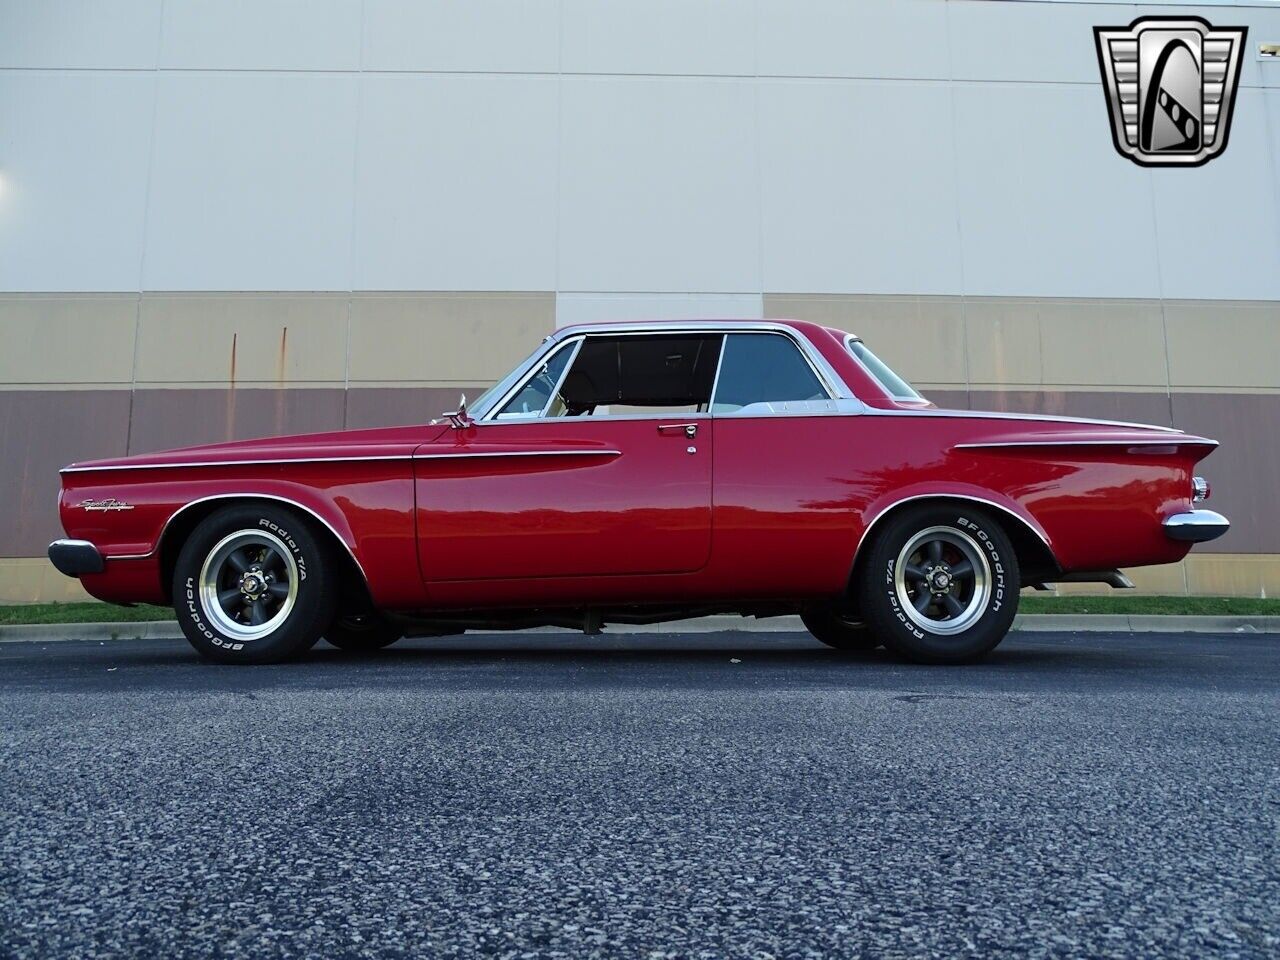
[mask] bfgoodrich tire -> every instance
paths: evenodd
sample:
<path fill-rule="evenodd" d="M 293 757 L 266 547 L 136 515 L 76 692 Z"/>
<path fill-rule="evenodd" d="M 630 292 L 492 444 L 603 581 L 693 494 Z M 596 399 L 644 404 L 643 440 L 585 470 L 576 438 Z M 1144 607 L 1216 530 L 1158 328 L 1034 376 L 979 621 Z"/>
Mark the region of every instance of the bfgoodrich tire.
<path fill-rule="evenodd" d="M 174 606 L 180 626 L 192 646 L 205 658 L 224 663 L 271 663 L 290 659 L 312 647 L 333 619 L 337 592 L 331 580 L 337 568 L 305 519 L 291 510 L 271 504 L 225 507 L 201 522 L 182 547 L 175 566 L 173 586 Z"/>
<path fill-rule="evenodd" d="M 1001 642 L 1012 624 L 1017 609 L 1020 578 L 1017 558 L 1005 531 L 985 511 L 946 504 L 912 508 L 889 520 L 884 529 L 877 530 L 866 564 L 862 567 L 860 589 L 861 609 L 868 627 L 893 651 L 915 662 L 939 664 L 963 663 L 981 658 Z"/>

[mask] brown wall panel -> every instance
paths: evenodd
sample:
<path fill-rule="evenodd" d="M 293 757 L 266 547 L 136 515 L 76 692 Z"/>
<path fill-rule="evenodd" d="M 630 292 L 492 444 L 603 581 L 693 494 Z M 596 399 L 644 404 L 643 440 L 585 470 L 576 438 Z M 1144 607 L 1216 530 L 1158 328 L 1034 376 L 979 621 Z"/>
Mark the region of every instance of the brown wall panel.
<path fill-rule="evenodd" d="M 1280 394 L 1255 394 L 1182 393 L 1173 395 L 1175 419 L 1178 427 L 1218 440 L 1221 446 L 1197 468 L 1211 483 L 1212 495 L 1208 506 L 1225 514 L 1232 522 L 1232 529 L 1220 539 L 1199 548 L 1197 552 L 1280 553 L 1280 508 L 1277 503 L 1280 480 Z"/>
<path fill-rule="evenodd" d="M 460 395 L 464 393 L 473 400 L 486 388 L 478 386 L 473 388 L 451 387 L 352 388 L 347 391 L 346 409 L 348 429 L 425 423 L 440 416 L 444 411 L 456 409 Z"/>
<path fill-rule="evenodd" d="M 129 420 L 129 392 L 121 390 L 0 391 L 0 535 L 0 557 L 42 556 L 49 542 L 61 534 L 56 505 L 60 468 L 73 461 L 124 454 Z"/>
<path fill-rule="evenodd" d="M 129 444 L 131 454 L 213 442 L 338 429 L 343 427 L 344 392 L 341 388 L 276 389 L 254 388 L 222 389 L 142 389 L 135 392 L 132 427 Z"/>

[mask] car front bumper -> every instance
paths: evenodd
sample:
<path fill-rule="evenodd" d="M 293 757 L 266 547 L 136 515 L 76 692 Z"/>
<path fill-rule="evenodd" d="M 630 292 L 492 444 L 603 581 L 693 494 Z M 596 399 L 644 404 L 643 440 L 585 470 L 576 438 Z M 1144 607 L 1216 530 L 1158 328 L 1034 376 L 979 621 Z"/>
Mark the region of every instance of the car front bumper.
<path fill-rule="evenodd" d="M 61 539 L 49 544 L 48 555 L 55 568 L 65 575 L 73 577 L 103 572 L 105 565 L 104 558 L 93 544 L 85 540 Z"/>
<path fill-rule="evenodd" d="M 1198 543 L 1213 540 L 1226 533 L 1231 523 L 1221 514 L 1208 510 L 1192 510 L 1192 511 L 1171 515 L 1162 522 L 1166 535 L 1171 539 L 1186 542 Z"/>

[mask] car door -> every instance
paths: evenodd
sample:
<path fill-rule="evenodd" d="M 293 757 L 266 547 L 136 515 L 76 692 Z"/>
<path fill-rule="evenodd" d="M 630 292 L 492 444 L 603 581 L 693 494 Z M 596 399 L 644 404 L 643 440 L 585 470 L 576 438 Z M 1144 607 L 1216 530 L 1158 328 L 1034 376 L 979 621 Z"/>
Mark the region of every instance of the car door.
<path fill-rule="evenodd" d="M 446 434 L 440 441 L 420 448 L 414 460 L 420 566 L 426 582 L 697 572 L 708 562 L 711 546 L 713 424 L 708 408 L 720 335 L 629 337 L 613 335 L 564 344 L 496 409 L 492 418 Z"/>

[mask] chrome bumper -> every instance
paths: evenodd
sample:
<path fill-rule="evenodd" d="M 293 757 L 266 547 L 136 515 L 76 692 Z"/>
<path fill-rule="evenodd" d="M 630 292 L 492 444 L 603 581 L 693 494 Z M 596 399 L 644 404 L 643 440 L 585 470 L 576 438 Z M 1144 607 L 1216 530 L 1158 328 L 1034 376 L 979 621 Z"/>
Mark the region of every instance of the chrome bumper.
<path fill-rule="evenodd" d="M 60 539 L 50 544 L 48 548 L 48 557 L 59 572 L 72 577 L 102 572 L 105 566 L 104 559 L 98 550 L 92 543 L 82 540 Z"/>
<path fill-rule="evenodd" d="M 1171 515 L 1162 522 L 1166 535 L 1173 540 L 1196 543 L 1210 541 L 1223 535 L 1230 527 L 1230 522 L 1221 514 L 1208 510 L 1193 510 L 1188 512 Z"/>

